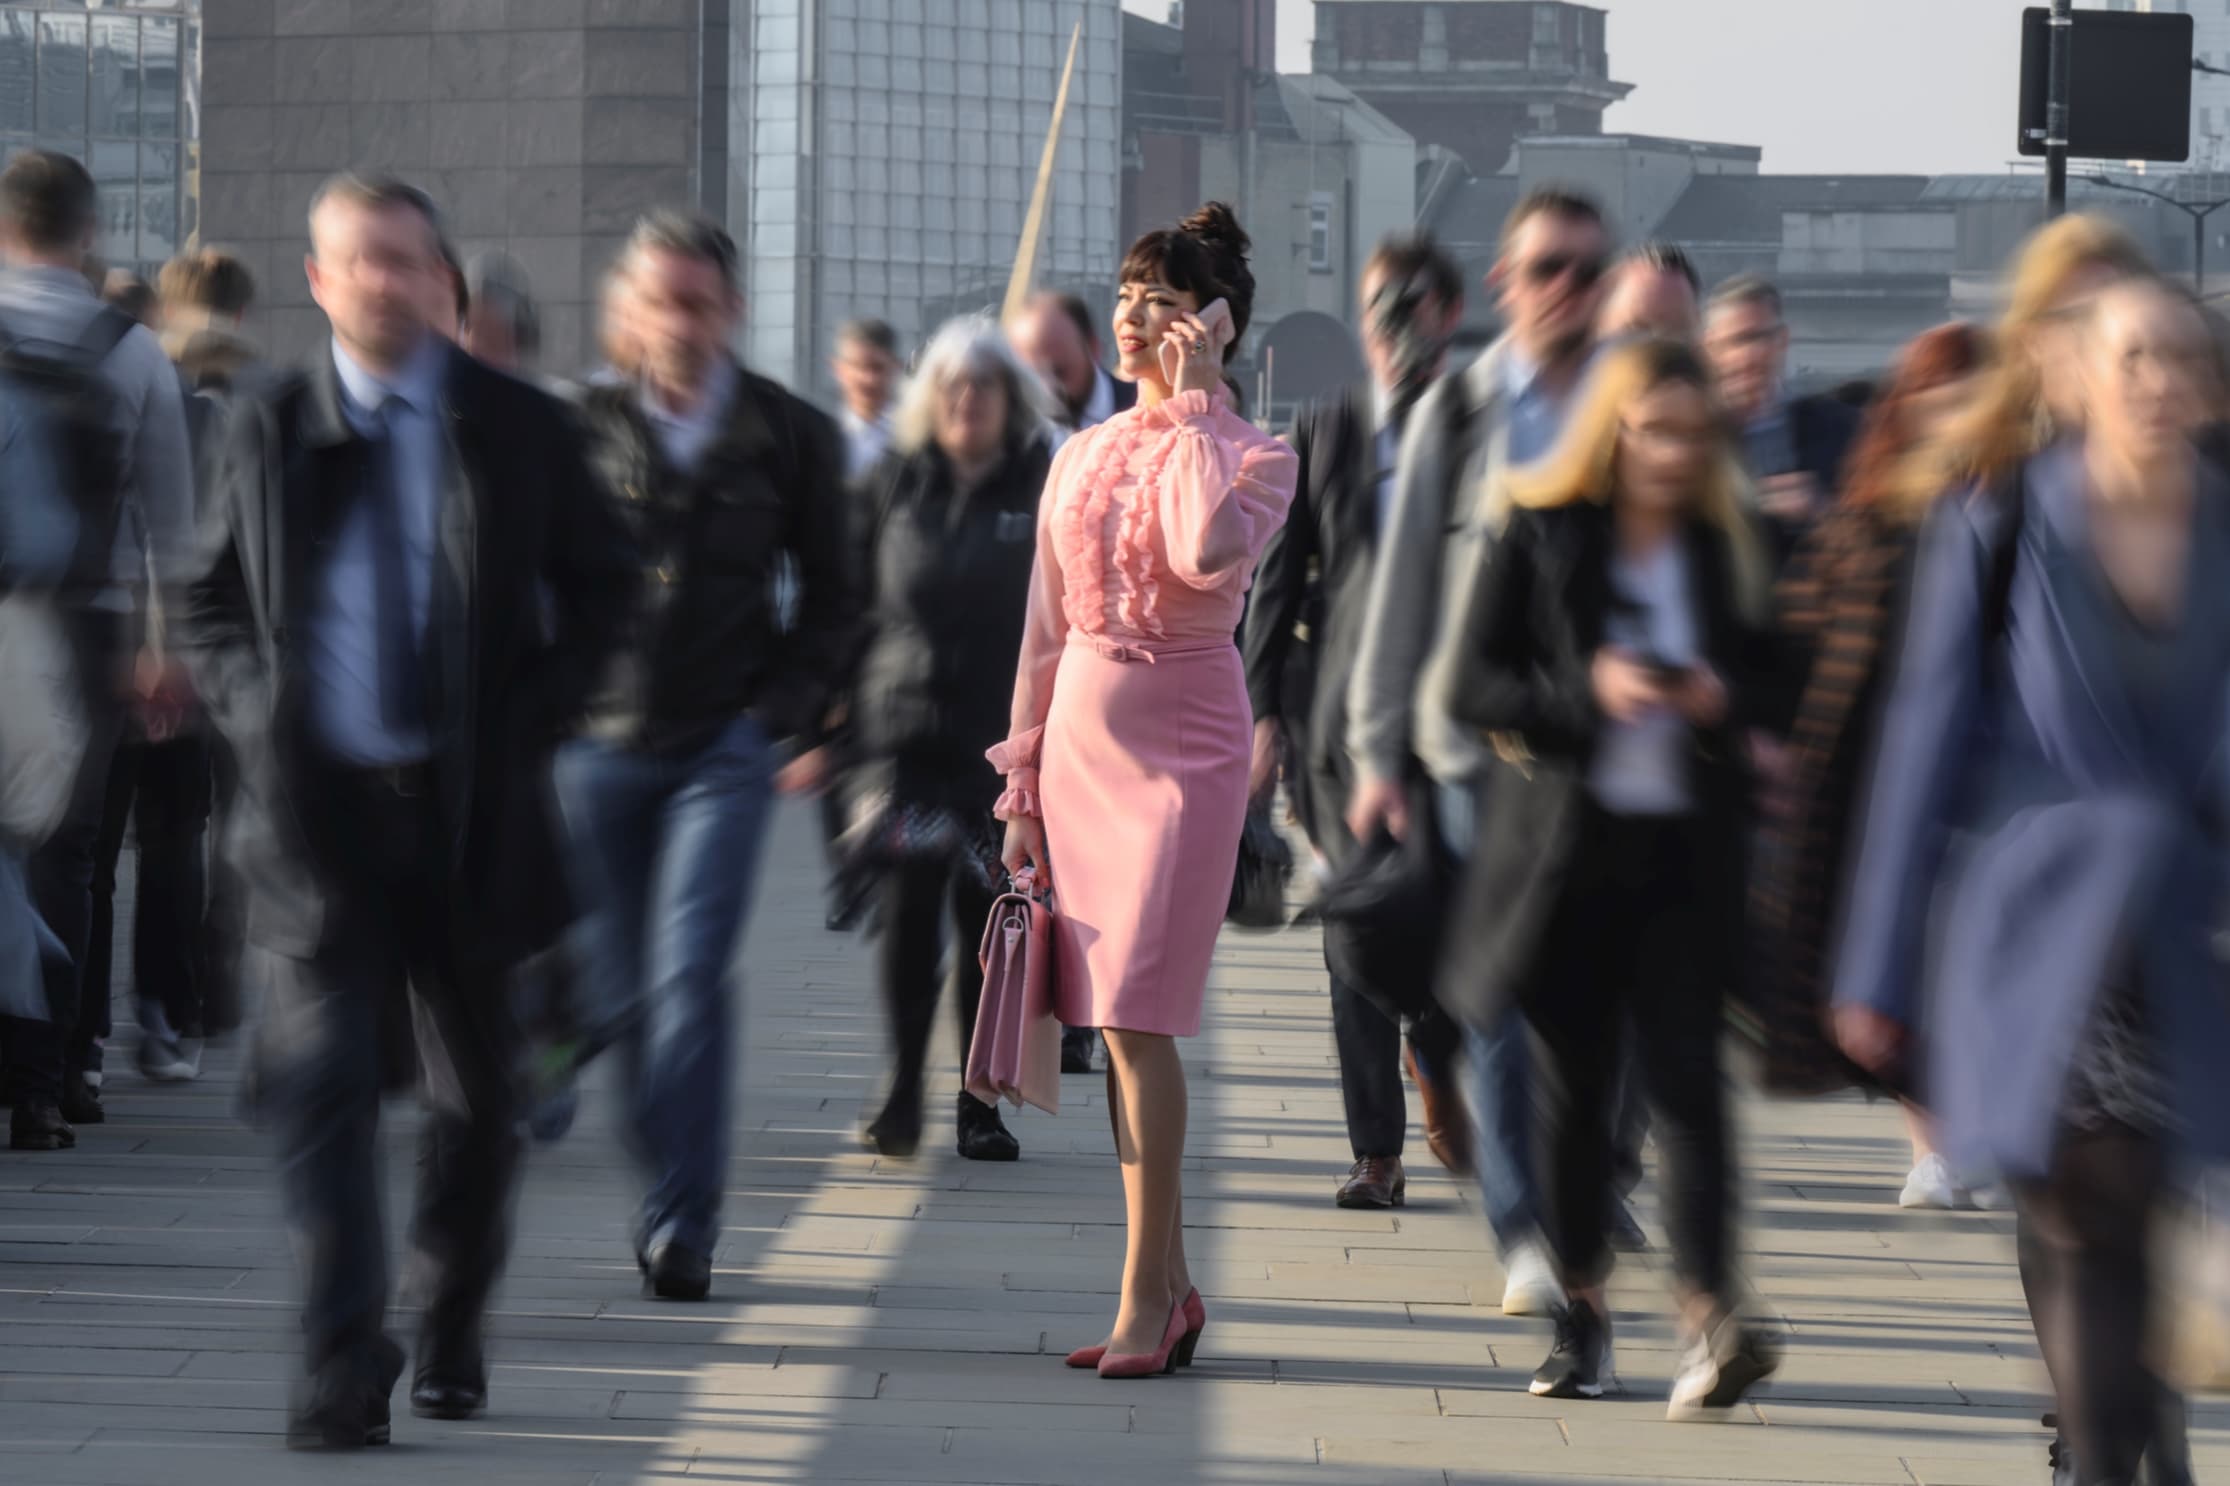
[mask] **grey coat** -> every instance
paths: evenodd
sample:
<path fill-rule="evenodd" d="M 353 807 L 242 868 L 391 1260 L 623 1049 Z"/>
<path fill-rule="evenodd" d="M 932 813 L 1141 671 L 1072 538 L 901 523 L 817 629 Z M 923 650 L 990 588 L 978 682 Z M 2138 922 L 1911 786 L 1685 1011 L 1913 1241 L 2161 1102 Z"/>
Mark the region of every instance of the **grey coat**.
<path fill-rule="evenodd" d="M 1475 731 L 1449 718 L 1446 699 L 1460 649 L 1461 599 L 1476 587 L 1500 513 L 1491 494 L 1506 456 L 1505 365 L 1510 353 L 1507 340 L 1497 340 L 1469 366 L 1445 377 L 1423 396 L 1405 426 L 1391 511 L 1379 536 L 1366 609 L 1347 693 L 1348 752 L 1361 771 L 1379 779 L 1402 779 L 1414 754 L 1442 784 L 1465 784 L 1482 776 L 1486 755 Z"/>

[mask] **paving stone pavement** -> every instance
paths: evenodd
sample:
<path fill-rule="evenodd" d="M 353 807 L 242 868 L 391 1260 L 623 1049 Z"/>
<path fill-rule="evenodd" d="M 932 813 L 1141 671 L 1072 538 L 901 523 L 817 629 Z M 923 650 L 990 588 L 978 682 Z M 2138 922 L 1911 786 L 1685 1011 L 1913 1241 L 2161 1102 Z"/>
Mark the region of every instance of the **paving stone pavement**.
<path fill-rule="evenodd" d="M 2025 1326 L 2005 1214 L 1904 1214 L 1893 1205 L 1905 1155 L 1896 1112 L 1854 1102 L 1743 1104 L 1751 1282 L 1789 1336 L 1786 1369 L 1769 1391 L 1719 1424 L 1671 1425 L 1662 1416 L 1674 1356 L 1659 1253 L 1624 1263 L 1614 1294 L 1624 1397 L 1579 1405 L 1531 1400 L 1523 1383 L 1547 1348 L 1543 1323 L 1504 1319 L 1475 1196 L 1431 1166 L 1417 1137 L 1406 1210 L 1343 1213 L 1328 1201 L 1346 1154 L 1320 958 L 1313 935 L 1229 936 L 1212 982 L 1205 1034 L 1186 1051 L 1195 1084 L 1187 1217 L 1211 1324 L 1189 1375 L 1114 1385 L 1060 1366 L 1062 1352 L 1104 1334 L 1119 1271 L 1121 1206 L 1097 1077 L 1067 1079 L 1061 1115 L 1012 1118 L 1025 1158 L 1015 1166 L 969 1165 L 950 1153 L 950 1102 L 937 1098 L 925 1156 L 903 1164 L 862 1154 L 853 1134 L 886 1066 L 867 953 L 821 926 L 810 811 L 785 809 L 746 950 L 745 1087 L 713 1302 L 686 1308 L 642 1301 L 624 1232 L 633 1189 L 599 1070 L 574 1135 L 531 1156 L 513 1261 L 491 1324 L 492 1411 L 480 1422 L 441 1425 L 398 1414 L 392 1448 L 332 1459 L 283 1451 L 283 1393 L 295 1363 L 294 1277 L 262 1140 L 232 1118 L 239 1057 L 221 1050 L 198 1085 L 151 1089 L 129 1071 L 128 1033 L 111 1053 L 110 1118 L 69 1155 L 0 1155 L 0 1482 L 12 1486 L 245 1486 L 305 1482 L 590 1486 L 677 1481 L 1131 1486 L 1135 1483 L 1362 1486 L 1645 1480 L 1996 1486 L 2047 1481 L 2040 1370 Z M 2195 1417 L 2200 1473 L 2230 1474 L 2230 1409 L 2209 1403 Z M 390 1106 L 388 1167 L 398 1241 L 414 1114 Z M 1662 1242 L 1646 1186 L 1640 1211 Z"/>

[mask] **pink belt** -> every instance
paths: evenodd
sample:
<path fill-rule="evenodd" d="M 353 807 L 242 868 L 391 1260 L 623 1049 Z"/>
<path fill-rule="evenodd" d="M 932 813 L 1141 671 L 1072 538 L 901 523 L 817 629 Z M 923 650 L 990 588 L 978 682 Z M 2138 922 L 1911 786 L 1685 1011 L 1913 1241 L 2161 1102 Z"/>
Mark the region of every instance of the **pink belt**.
<path fill-rule="evenodd" d="M 1216 652 L 1233 648 L 1234 641 L 1224 639 L 1202 639 L 1167 642 L 1131 643 L 1104 636 L 1071 629 L 1067 638 L 1068 644 L 1089 647 L 1102 658 L 1123 663 L 1140 662 L 1153 665 L 1162 657 L 1184 656 Z"/>

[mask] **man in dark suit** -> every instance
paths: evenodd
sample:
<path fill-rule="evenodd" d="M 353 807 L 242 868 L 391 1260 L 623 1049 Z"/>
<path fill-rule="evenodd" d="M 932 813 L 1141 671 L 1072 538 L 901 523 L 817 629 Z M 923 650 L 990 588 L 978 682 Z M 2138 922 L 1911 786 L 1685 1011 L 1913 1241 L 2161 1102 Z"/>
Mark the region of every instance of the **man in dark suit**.
<path fill-rule="evenodd" d="M 1830 396 L 1788 397 L 1783 383 L 1790 337 L 1779 289 L 1763 276 L 1743 275 L 1725 281 L 1710 295 L 1703 341 L 1723 410 L 1740 432 L 1746 463 L 1758 490 L 1758 510 L 1778 567 L 1787 560 L 1809 527 L 1835 500 L 1845 460 L 1857 433 L 1859 414 Z"/>
<path fill-rule="evenodd" d="M 1056 422 L 1065 435 L 1107 421 L 1135 404 L 1137 391 L 1134 383 L 1117 380 L 1105 368 L 1102 344 L 1089 306 L 1077 295 L 1044 293 L 1031 300 L 1010 331 L 1010 340 L 1019 359 L 1036 371 L 1058 404 Z"/>
<path fill-rule="evenodd" d="M 240 393 L 221 452 L 204 549 L 190 580 L 182 627 L 196 685 L 240 763 L 239 796 L 227 843 L 246 890 L 250 972 L 265 985 L 255 1104 L 275 1124 L 282 1182 L 306 1273 L 306 1371 L 293 1404 L 288 1443 L 346 1448 L 385 1443 L 402 1350 L 381 1329 L 387 1294 L 377 1135 L 384 1008 L 411 990 L 429 1101 L 411 1246 L 424 1309 L 411 1402 L 422 1416 L 465 1418 L 486 1403 L 480 1320 L 504 1256 L 508 1202 L 518 1154 L 504 973 L 549 934 L 520 862 L 539 840 L 549 751 L 578 715 L 635 590 L 628 537 L 598 497 L 568 417 L 546 395 L 479 365 L 429 330 L 427 309 L 444 269 L 433 204 L 400 180 L 343 175 L 321 187 L 310 213 L 309 284 L 334 333 L 306 371 Z"/>
<path fill-rule="evenodd" d="M 1362 341 L 1371 380 L 1303 410 L 1292 436 L 1302 467 L 1293 507 L 1259 563 L 1241 642 L 1256 726 L 1253 784 L 1257 794 L 1269 788 L 1283 752 L 1312 844 L 1336 865 L 1356 847 L 1343 820 L 1351 790 L 1344 680 L 1353 669 L 1368 601 L 1380 528 L 1391 493 L 1403 421 L 1443 366 L 1451 333 L 1462 314 L 1462 279 L 1454 263 L 1426 237 L 1393 237 L 1377 246 L 1361 278 Z M 1354 1166 L 1336 1194 L 1341 1207 L 1388 1207 L 1403 1201 L 1402 1152 L 1407 1122 L 1403 1029 L 1390 1015 L 1335 974 L 1332 980 L 1333 1023 Z M 1469 1167 L 1469 1126 L 1452 1072 L 1461 1029 L 1435 1009 L 1408 1028 L 1407 1061 L 1420 1086 L 1428 1144 L 1443 1163 L 1458 1171 Z M 1296 649 L 1304 651 L 1313 676 L 1289 676 Z M 1306 619 L 1306 646 L 1295 644 Z"/>

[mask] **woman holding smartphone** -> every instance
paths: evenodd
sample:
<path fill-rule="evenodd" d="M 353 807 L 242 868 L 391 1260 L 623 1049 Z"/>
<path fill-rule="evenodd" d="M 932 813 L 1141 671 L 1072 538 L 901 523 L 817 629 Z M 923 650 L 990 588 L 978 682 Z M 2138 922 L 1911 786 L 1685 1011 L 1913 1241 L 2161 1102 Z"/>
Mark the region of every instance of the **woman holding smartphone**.
<path fill-rule="evenodd" d="M 1068 439 L 1055 459 L 1039 509 L 1038 548 L 1007 741 L 989 753 L 1009 784 L 997 812 L 1009 822 L 1004 861 L 1011 872 L 1027 863 L 1056 894 L 1057 1006 L 1063 1024 L 1103 1028 L 1109 1054 L 1109 1100 L 1123 1176 L 1128 1232 L 1120 1305 L 1108 1340 L 1067 1359 L 1111 1379 L 1162 1372 L 1189 1359 L 1206 1319 L 1184 1257 L 1180 1186 L 1188 1096 L 1175 1038 L 1197 1033 L 1207 972 L 1227 904 L 1246 808 L 1253 721 L 1234 639 L 1255 560 L 1283 520 L 1297 477 L 1293 451 L 1238 417 L 1223 383 L 1223 363 L 1249 321 L 1253 289 L 1247 238 L 1228 207 L 1210 202 L 1176 228 L 1145 234 L 1124 258 L 1113 325 L 1122 376 L 1138 384 L 1137 406 Z"/>
<path fill-rule="evenodd" d="M 1720 998 L 1738 958 L 1748 787 L 1738 742 L 1743 676 L 1754 669 L 1765 565 L 1742 509 L 1744 479 L 1732 439 L 1713 411 L 1707 370 L 1687 345 L 1652 338 L 1607 352 L 1562 442 L 1542 464 L 1507 475 L 1510 521 L 1470 602 L 1450 713 L 1488 735 L 1497 771 L 1447 955 L 1442 1001 L 1475 1025 L 1517 1004 L 1540 1036 L 1564 1099 L 1549 1119 L 1551 1234 L 1567 1300 L 1557 1317 L 1555 1346 L 1530 1385 L 1540 1397 L 1596 1397 L 1614 1387 L 1607 1307 L 1612 1085 L 1629 1016 L 1665 1162 L 1667 1218 L 1688 1343 L 1672 1393 L 1672 1417 L 1731 1405 L 1776 1365 L 1766 1339 L 1738 1323 L 1731 1269 L 1729 1156 L 1718 1048 Z"/>

